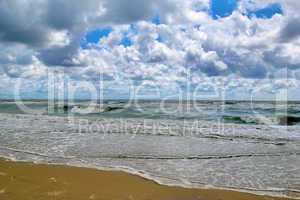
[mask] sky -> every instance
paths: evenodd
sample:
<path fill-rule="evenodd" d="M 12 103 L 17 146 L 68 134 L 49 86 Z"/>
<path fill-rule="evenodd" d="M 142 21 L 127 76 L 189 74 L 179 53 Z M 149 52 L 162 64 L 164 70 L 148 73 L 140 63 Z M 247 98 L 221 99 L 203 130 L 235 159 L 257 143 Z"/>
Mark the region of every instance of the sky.
<path fill-rule="evenodd" d="M 18 96 L 25 98 L 46 98 L 50 96 L 61 98 L 144 98 L 177 98 L 189 96 L 193 98 L 220 98 L 250 100 L 251 98 L 273 100 L 288 94 L 288 100 L 300 100 L 300 13 L 300 1 L 294 0 L 132 0 L 1 0 L 0 5 L 0 98 L 14 98 Z"/>

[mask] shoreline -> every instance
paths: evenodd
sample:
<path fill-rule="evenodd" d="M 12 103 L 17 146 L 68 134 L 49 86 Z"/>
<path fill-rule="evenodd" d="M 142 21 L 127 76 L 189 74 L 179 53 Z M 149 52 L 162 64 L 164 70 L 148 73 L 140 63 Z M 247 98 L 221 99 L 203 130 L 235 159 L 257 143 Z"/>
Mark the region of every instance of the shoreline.
<path fill-rule="evenodd" d="M 49 199 L 66 199 L 70 200 L 85 199 L 93 199 L 105 200 L 113 199 L 164 200 L 184 199 L 195 200 L 272 200 L 285 200 L 293 198 L 278 197 L 274 197 L 263 195 L 257 195 L 246 192 L 218 189 L 207 189 L 185 188 L 177 186 L 169 186 L 161 185 L 154 181 L 138 175 L 129 173 L 122 171 L 107 171 L 80 167 L 76 167 L 60 165 L 35 164 L 30 162 L 16 162 L 4 158 L 0 158 L 0 198 L 13 200 L 26 199 L 30 200 L 37 199 L 41 199 L 45 200 Z"/>

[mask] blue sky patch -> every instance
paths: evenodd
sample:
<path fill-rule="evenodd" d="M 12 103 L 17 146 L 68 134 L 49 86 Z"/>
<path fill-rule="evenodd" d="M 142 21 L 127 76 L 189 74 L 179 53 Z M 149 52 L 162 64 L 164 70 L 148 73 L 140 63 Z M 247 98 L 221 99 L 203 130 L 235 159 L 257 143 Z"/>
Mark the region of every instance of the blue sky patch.
<path fill-rule="evenodd" d="M 124 37 L 123 38 L 120 44 L 120 45 L 124 45 L 122 46 L 127 47 L 132 46 L 132 42 L 130 38 L 126 36 Z"/>
<path fill-rule="evenodd" d="M 233 11 L 237 8 L 237 0 L 211 0 L 210 4 L 211 14 L 214 19 L 222 18 L 223 17 L 227 17 L 231 15 Z"/>
<path fill-rule="evenodd" d="M 112 28 L 108 27 L 106 28 L 104 28 L 91 31 L 87 33 L 81 44 L 81 47 L 85 48 L 88 44 L 97 44 L 100 40 L 101 38 L 106 37 L 112 32 Z"/>
<path fill-rule="evenodd" d="M 164 41 L 162 37 L 160 36 L 162 35 L 159 35 L 156 40 L 157 41 L 161 43 L 165 42 Z"/>
<path fill-rule="evenodd" d="M 157 14 L 151 21 L 152 23 L 157 25 L 161 24 L 161 20 L 159 15 Z"/>
<path fill-rule="evenodd" d="M 282 8 L 280 4 L 276 3 L 272 4 L 271 4 L 264 8 L 258 10 L 252 11 L 248 11 L 247 15 L 250 17 L 254 16 L 258 18 L 271 18 L 276 14 L 283 14 Z"/>
<path fill-rule="evenodd" d="M 101 38 L 106 37 L 112 32 L 112 28 L 102 28 L 104 29 L 100 29 L 93 31 L 89 32 L 86 36 L 86 41 L 89 43 L 97 43 L 99 42 Z"/>

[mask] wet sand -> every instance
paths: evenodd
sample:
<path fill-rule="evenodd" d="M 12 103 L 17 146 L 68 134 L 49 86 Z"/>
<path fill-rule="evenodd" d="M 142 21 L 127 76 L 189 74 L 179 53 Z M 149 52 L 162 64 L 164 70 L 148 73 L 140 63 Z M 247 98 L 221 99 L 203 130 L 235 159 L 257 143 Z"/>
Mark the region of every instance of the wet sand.
<path fill-rule="evenodd" d="M 140 177 L 121 172 L 106 171 L 102 171 L 91 169 L 64 166 L 44 165 L 38 165 L 30 163 L 13 162 L 0 159 L 0 200 L 269 200 L 274 199 L 279 200 L 285 198 L 279 198 L 260 196 L 244 193 L 231 191 L 219 190 L 188 189 L 177 187 L 162 186 L 152 181 L 146 180 Z"/>

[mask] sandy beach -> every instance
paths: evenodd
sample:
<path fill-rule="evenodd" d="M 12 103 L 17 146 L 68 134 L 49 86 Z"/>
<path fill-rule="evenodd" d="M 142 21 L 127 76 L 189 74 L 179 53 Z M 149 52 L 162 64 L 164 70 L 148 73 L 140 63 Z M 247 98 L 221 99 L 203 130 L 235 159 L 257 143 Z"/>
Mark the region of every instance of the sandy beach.
<path fill-rule="evenodd" d="M 43 165 L 39 165 L 30 163 L 14 162 L 1 159 L 0 162 L 0 200 L 7 200 L 66 200 L 122 200 L 207 200 L 269 200 L 274 199 L 279 200 L 285 198 L 279 198 L 260 196 L 232 191 L 218 190 L 187 189 L 178 187 L 163 186 L 137 176 L 132 175 L 122 172 L 102 171 L 91 169 L 65 166 Z"/>

